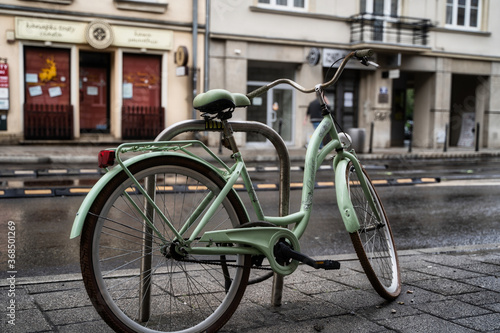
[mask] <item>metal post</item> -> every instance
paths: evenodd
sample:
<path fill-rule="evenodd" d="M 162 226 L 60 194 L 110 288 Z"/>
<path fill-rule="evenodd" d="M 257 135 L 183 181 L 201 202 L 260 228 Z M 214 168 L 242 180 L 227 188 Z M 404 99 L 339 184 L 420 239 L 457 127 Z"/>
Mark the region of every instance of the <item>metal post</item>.
<path fill-rule="evenodd" d="M 248 121 L 231 121 L 230 123 L 234 132 L 252 132 L 260 134 L 267 138 L 273 145 L 279 157 L 280 169 L 279 206 L 279 212 L 280 216 L 285 216 L 289 214 L 290 188 L 290 160 L 288 150 L 281 136 L 270 127 L 260 122 Z M 164 130 L 156 137 L 155 141 L 169 141 L 179 134 L 187 132 L 210 131 L 220 131 L 220 129 L 205 129 L 205 120 L 187 120 L 175 124 Z M 271 302 L 273 306 L 281 306 L 283 286 L 283 276 L 278 274 L 274 274 L 273 288 Z"/>
<path fill-rule="evenodd" d="M 480 130 L 480 124 L 479 121 L 476 125 L 475 142 L 475 151 L 478 152 L 479 150 L 479 146 Z"/>
<path fill-rule="evenodd" d="M 197 62 L 198 50 L 198 0 L 193 0 L 192 4 L 193 8 L 192 17 L 192 41 L 193 57 L 192 62 L 193 62 L 192 66 L 193 70 L 192 77 L 192 99 L 197 95 L 198 77 L 198 66 Z M 192 112 L 192 118 L 195 119 L 197 114 L 195 109 L 193 107 Z"/>
<path fill-rule="evenodd" d="M 144 238 L 143 238 L 141 266 L 140 275 L 140 298 L 141 302 L 139 312 L 139 317 L 142 322 L 148 321 L 150 316 L 151 298 L 151 278 L 152 256 L 152 229 L 148 223 L 144 220 L 143 229 Z M 154 201 L 155 197 L 156 189 L 155 185 L 156 181 L 154 176 L 149 176 L 146 180 L 145 188 L 147 193 Z M 145 211 L 145 215 L 153 224 L 154 218 L 154 208 L 144 197 Z"/>
<path fill-rule="evenodd" d="M 443 152 L 447 152 L 448 136 L 448 127 L 449 127 L 447 123 L 445 126 L 445 136 L 444 143 Z"/>
<path fill-rule="evenodd" d="M 413 125 L 410 125 L 410 132 L 409 143 L 408 152 L 410 153 L 412 152 L 412 148 L 413 134 Z"/>
<path fill-rule="evenodd" d="M 370 132 L 369 147 L 369 151 L 370 155 L 372 153 L 373 143 L 373 136 L 374 126 L 374 122 L 371 122 L 370 127 Z"/>

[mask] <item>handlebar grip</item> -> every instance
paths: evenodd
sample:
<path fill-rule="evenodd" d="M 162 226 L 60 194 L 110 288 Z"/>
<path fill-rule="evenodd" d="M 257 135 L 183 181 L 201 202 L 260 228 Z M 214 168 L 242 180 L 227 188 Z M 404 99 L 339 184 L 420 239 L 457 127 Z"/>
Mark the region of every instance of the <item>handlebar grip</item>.
<path fill-rule="evenodd" d="M 355 50 L 355 54 L 354 54 L 356 58 L 360 58 L 369 57 L 373 55 L 374 53 L 375 52 L 371 49 L 365 49 L 356 51 Z"/>
<path fill-rule="evenodd" d="M 263 86 L 251 92 L 246 95 L 249 99 L 251 99 L 260 95 L 268 91 L 270 88 L 266 85 L 267 86 Z"/>

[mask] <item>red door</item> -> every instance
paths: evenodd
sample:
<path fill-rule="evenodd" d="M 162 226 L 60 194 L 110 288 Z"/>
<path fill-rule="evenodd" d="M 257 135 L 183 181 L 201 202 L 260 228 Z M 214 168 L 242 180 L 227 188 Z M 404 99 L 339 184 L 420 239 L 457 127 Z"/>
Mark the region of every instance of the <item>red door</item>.
<path fill-rule="evenodd" d="M 123 96 L 122 119 L 122 139 L 129 139 L 146 140 L 155 138 L 164 128 L 164 110 L 161 106 L 161 56 L 153 55 L 123 54 Z"/>
<path fill-rule="evenodd" d="M 107 85 L 108 77 L 106 68 L 98 67 L 80 66 L 80 128 L 82 132 L 104 132 L 109 131 L 108 102 L 108 89 Z"/>

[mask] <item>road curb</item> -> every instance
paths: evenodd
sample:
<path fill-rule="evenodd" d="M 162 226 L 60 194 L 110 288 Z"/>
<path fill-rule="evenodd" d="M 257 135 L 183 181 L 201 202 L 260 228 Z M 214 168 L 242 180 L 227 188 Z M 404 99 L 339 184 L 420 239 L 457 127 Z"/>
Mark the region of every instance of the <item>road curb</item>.
<path fill-rule="evenodd" d="M 42 188 L 30 188 L 0 189 L 0 199 L 5 198 L 25 198 L 48 197 L 71 196 L 82 196 L 87 195 L 90 191 L 92 187 L 56 187 L 52 188 L 48 187 Z M 432 178 L 427 177 L 423 178 L 406 178 L 394 179 L 372 180 L 373 184 L 376 186 L 406 186 L 417 185 L 434 184 L 440 182 L 440 178 Z M 280 188 L 278 183 L 261 183 L 259 184 L 254 184 L 254 191 L 276 191 Z M 327 182 L 316 182 L 314 188 L 317 189 L 321 189 L 334 188 L 335 184 L 332 180 Z M 304 186 L 302 182 L 294 182 L 290 184 L 290 190 L 302 190 Z M 246 191 L 244 185 L 245 184 L 235 184 L 233 188 L 237 191 Z M 168 188 L 165 192 L 169 192 Z M 174 191 L 173 189 L 169 191 Z"/>

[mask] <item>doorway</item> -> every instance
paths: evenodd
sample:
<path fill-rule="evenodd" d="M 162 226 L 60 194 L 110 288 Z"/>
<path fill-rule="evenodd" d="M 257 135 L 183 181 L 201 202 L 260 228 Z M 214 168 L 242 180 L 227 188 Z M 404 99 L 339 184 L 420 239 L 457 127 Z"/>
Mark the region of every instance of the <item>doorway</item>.
<path fill-rule="evenodd" d="M 482 110 L 478 110 L 478 104 L 484 105 L 483 101 L 484 97 L 476 94 L 478 88 L 486 79 L 479 76 L 468 75 L 452 74 L 452 81 L 450 107 L 449 136 L 449 146 L 468 147 L 473 147 L 476 139 L 476 115 L 480 114 Z"/>
<path fill-rule="evenodd" d="M 408 73 L 401 72 L 399 78 L 393 80 L 392 94 L 391 127 L 391 147 L 401 147 L 408 146 L 412 138 L 413 124 L 414 96 L 415 91 L 414 88 L 414 76 Z"/>
<path fill-rule="evenodd" d="M 279 85 L 269 90 L 266 94 L 253 98 L 252 105 L 247 108 L 247 121 L 256 121 L 264 123 L 271 127 L 282 137 L 286 144 L 293 145 L 293 115 L 294 91 L 292 87 L 288 85 Z M 267 141 L 263 136 L 256 133 L 247 133 L 247 143 L 259 144 Z M 248 82 L 248 91 L 252 91 L 268 83 L 269 82 Z"/>
<path fill-rule="evenodd" d="M 110 55 L 106 53 L 87 52 L 81 51 L 80 54 L 79 84 L 80 94 L 80 133 L 110 133 L 109 93 L 110 61 Z"/>

